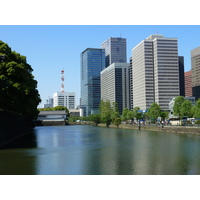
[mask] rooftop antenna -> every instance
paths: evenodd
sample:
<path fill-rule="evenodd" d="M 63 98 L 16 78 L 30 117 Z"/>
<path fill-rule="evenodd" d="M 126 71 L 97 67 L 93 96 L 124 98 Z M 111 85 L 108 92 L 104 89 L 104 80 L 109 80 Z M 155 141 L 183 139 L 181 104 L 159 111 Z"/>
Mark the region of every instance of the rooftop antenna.
<path fill-rule="evenodd" d="M 61 82 L 62 80 L 61 87 L 61 92 L 64 92 L 64 70 L 65 69 L 61 70 Z"/>
<path fill-rule="evenodd" d="M 157 36 L 158 35 L 158 31 L 156 31 Z"/>
<path fill-rule="evenodd" d="M 122 37 L 122 33 L 120 33 L 120 37 Z"/>

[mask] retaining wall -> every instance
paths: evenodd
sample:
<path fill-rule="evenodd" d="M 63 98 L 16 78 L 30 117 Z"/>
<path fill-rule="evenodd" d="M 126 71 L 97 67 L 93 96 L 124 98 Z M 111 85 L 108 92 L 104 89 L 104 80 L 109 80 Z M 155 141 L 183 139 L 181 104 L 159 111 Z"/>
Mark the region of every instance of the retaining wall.
<path fill-rule="evenodd" d="M 172 133 L 184 134 L 199 135 L 200 137 L 200 127 L 195 127 L 179 126 L 164 126 L 162 129 L 162 126 L 153 126 L 145 125 L 141 125 L 140 128 L 140 130 L 154 131 L 158 131 Z M 118 127 L 120 128 L 127 129 L 133 129 L 137 130 L 139 129 L 138 125 L 127 125 L 129 124 L 123 125 L 122 124 Z M 100 124 L 97 126 L 106 127 L 106 125 L 104 124 Z M 117 128 L 116 126 L 112 125 L 111 125 L 108 127 Z"/>
<path fill-rule="evenodd" d="M 23 116 L 12 112 L 0 111 L 0 148 L 1 148 L 6 144 L 11 141 L 23 135 L 28 133 L 32 125 L 32 123 Z"/>
<path fill-rule="evenodd" d="M 37 126 L 65 126 L 66 125 L 66 121 L 64 120 L 62 121 L 36 121 L 35 124 Z"/>

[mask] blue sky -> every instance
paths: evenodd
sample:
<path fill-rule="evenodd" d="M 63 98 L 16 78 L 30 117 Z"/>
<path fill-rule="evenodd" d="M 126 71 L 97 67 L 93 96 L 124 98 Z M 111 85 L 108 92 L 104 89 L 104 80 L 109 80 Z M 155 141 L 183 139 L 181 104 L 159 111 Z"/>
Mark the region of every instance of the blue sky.
<path fill-rule="evenodd" d="M 33 68 L 33 74 L 38 82 L 38 89 L 42 99 L 42 104 L 46 103 L 46 99 L 53 96 L 54 92 L 60 91 L 61 85 L 60 72 L 64 67 L 65 73 L 65 92 L 76 92 L 76 105 L 79 105 L 80 91 L 80 53 L 88 47 L 95 48 L 100 48 L 101 43 L 110 37 L 117 37 L 121 36 L 127 39 L 127 60 L 129 60 L 132 48 L 148 36 L 157 32 L 167 37 L 173 37 L 178 38 L 179 55 L 184 56 L 185 66 L 185 71 L 189 71 L 191 66 L 190 51 L 200 45 L 200 25 L 140 25 L 62 25 L 12 25 L 14 26 L 9 25 L 5 26 L 0 24 L 0 40 L 6 43 L 14 50 L 27 57 L 27 61 Z"/>

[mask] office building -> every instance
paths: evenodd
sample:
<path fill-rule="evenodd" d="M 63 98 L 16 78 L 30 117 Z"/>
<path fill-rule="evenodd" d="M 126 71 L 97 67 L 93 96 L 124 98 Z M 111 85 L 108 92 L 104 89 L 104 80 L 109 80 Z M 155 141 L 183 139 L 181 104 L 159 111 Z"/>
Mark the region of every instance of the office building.
<path fill-rule="evenodd" d="M 125 63 L 127 62 L 126 47 L 126 40 L 125 38 L 117 37 L 111 37 L 101 44 L 101 48 L 104 49 L 105 49 L 106 63 L 106 67 L 107 67 L 113 63 Z"/>
<path fill-rule="evenodd" d="M 100 73 L 105 67 L 105 51 L 104 49 L 94 48 L 86 48 L 81 54 L 81 107 L 84 111 L 84 116 L 88 116 L 91 114 L 99 113 L 99 106 L 101 98 L 100 93 L 101 95 L 100 82 Z"/>
<path fill-rule="evenodd" d="M 58 106 L 62 106 L 66 107 L 70 110 L 71 109 L 75 109 L 75 93 L 73 92 L 57 92 L 53 94 L 53 107 Z"/>
<path fill-rule="evenodd" d="M 101 74 L 101 99 L 105 101 L 108 100 L 112 103 L 116 102 L 118 106 L 119 113 L 122 114 L 123 109 L 126 108 L 130 109 L 130 64 L 128 63 L 113 63 L 102 71 Z"/>
<path fill-rule="evenodd" d="M 130 57 L 129 61 L 130 59 L 130 78 L 129 76 L 130 84 L 130 108 L 132 111 L 134 107 L 133 104 L 133 81 L 132 66 L 132 57 Z"/>
<path fill-rule="evenodd" d="M 154 102 L 160 105 L 162 110 L 169 110 L 169 102 L 172 98 L 180 95 L 179 78 L 179 70 L 178 47 L 178 43 L 176 38 L 167 38 L 162 35 L 154 34 L 145 39 L 132 49 L 132 60 L 133 100 L 133 107 L 140 107 L 141 110 L 146 110 Z"/>
<path fill-rule="evenodd" d="M 192 73 L 192 93 L 194 97 L 195 97 L 197 101 L 199 97 L 200 99 L 200 47 L 198 47 L 192 50 L 191 51 L 191 57 Z"/>
<path fill-rule="evenodd" d="M 192 71 L 190 71 L 192 70 L 188 71 L 184 73 L 185 79 L 185 97 L 192 97 Z"/>

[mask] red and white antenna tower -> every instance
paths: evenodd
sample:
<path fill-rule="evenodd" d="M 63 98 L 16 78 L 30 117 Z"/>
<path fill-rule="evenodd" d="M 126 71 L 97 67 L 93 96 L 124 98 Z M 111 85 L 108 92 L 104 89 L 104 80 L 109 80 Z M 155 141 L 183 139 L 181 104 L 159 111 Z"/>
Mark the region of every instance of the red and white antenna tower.
<path fill-rule="evenodd" d="M 61 92 L 64 92 L 64 70 L 65 69 L 61 70 L 61 79 L 62 81 L 61 86 Z"/>

